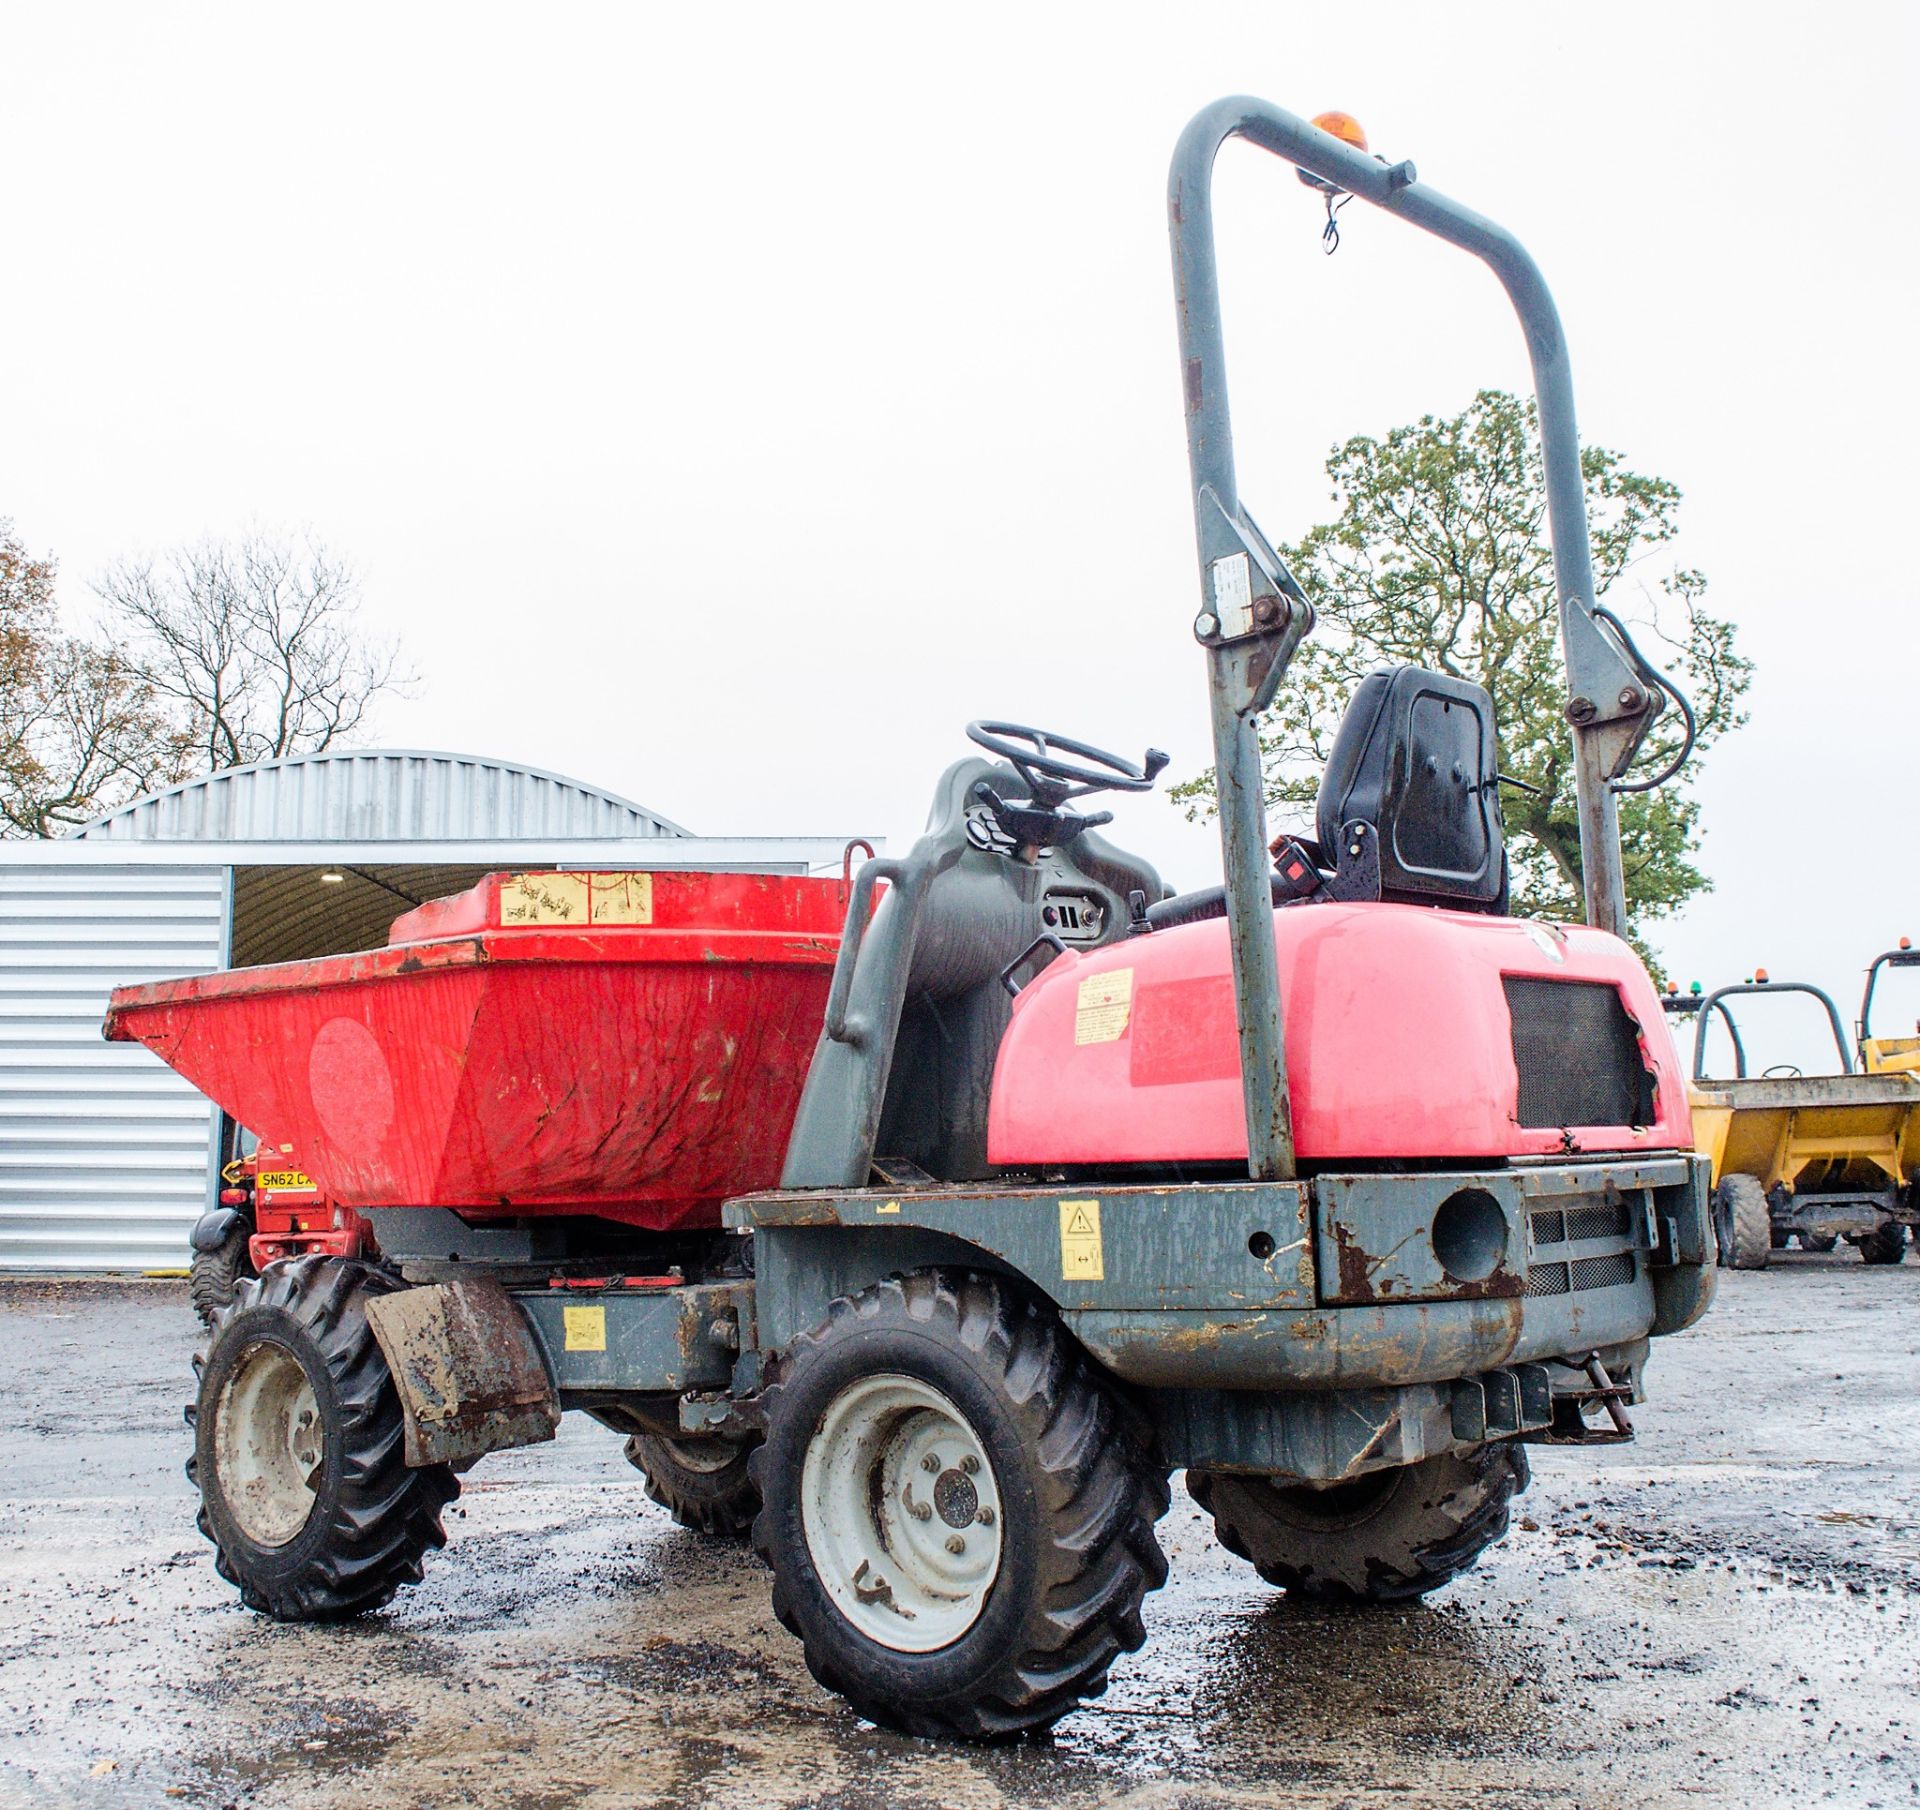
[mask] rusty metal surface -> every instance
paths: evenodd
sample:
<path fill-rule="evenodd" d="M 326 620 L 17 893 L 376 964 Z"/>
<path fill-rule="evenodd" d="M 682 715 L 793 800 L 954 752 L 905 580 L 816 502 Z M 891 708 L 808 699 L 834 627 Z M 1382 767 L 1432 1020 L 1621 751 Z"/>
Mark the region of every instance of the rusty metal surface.
<path fill-rule="evenodd" d="M 1259 1393 L 1229 1390 L 1165 1389 L 1147 1397 L 1163 1456 L 1171 1466 L 1296 1478 L 1326 1484 L 1484 1444 L 1489 1439 L 1536 1433 L 1551 1424 L 1553 1388 L 1546 1366 L 1526 1365 L 1514 1370 L 1498 1369 L 1453 1382 L 1384 1387 Z"/>
<path fill-rule="evenodd" d="M 1562 1159 L 1517 1159 L 1510 1168 L 1524 1190 L 1531 1197 L 1544 1198 L 1559 1194 L 1603 1191 L 1609 1187 L 1622 1192 L 1636 1189 L 1684 1186 L 1689 1180 L 1693 1158 L 1685 1152 L 1662 1156 L 1636 1157 L 1606 1157 L 1570 1163 Z"/>
<path fill-rule="evenodd" d="M 498 1283 L 482 1280 L 408 1289 L 369 1300 L 367 1316 L 396 1383 L 403 1407 L 407 1464 L 416 1466 L 477 1457 L 491 1451 L 553 1439 L 560 1417 L 560 1403 L 539 1349 L 513 1300 Z"/>
<path fill-rule="evenodd" d="M 1700 1158 L 1616 1158 L 1560 1169 L 1545 1166 L 1433 1178 L 1319 1177 L 1349 1200 L 1394 1197 L 1378 1184 L 1425 1180 L 1444 1193 L 1492 1179 L 1516 1209 L 1518 1253 L 1504 1268 L 1529 1280 L 1535 1214 L 1558 1221 L 1544 1256 L 1566 1272 L 1566 1290 L 1545 1296 L 1452 1286 L 1443 1297 L 1323 1303 L 1318 1287 L 1340 1282 L 1315 1261 L 1305 1184 L 775 1192 L 734 1200 L 727 1209 L 731 1224 L 755 1229 L 760 1341 L 770 1353 L 824 1316 L 829 1302 L 901 1269 L 965 1263 L 1018 1274 L 1053 1300 L 1078 1338 L 1114 1373 L 1139 1386 L 1246 1390 L 1382 1386 L 1447 1381 L 1516 1362 L 1579 1355 L 1692 1323 L 1712 1296 L 1699 1265 L 1710 1260 Z M 1071 1263 L 1061 1241 L 1061 1207 L 1076 1200 L 1099 1205 L 1099 1275 Z M 1616 1229 L 1596 1238 L 1575 1222 L 1589 1205 L 1607 1210 Z M 1611 1269 L 1573 1272 L 1597 1257 Z"/>
<path fill-rule="evenodd" d="M 781 1235 L 810 1228 L 824 1237 L 806 1246 L 808 1263 L 825 1262 L 839 1239 L 866 1228 L 879 1235 L 882 1246 L 915 1230 L 948 1236 L 1027 1278 L 1064 1309 L 1308 1308 L 1315 1302 L 1306 1192 L 1300 1184 L 1208 1183 L 1119 1187 L 1094 1184 L 1040 1188 L 955 1187 L 766 1194 L 735 1200 L 726 1208 L 730 1224 L 755 1228 L 756 1269 L 764 1286 L 773 1280 L 786 1250 Z M 763 1319 L 774 1328 L 783 1322 L 762 1303 Z M 770 1330 L 771 1343 L 787 1335 Z"/>
<path fill-rule="evenodd" d="M 1442 1174 L 1322 1177 L 1313 1182 L 1320 1299 L 1335 1306 L 1426 1299 L 1496 1299 L 1521 1295 L 1526 1287 L 1528 1246 L 1526 1193 L 1516 1176 L 1492 1171 L 1476 1175 Z M 1451 1274 L 1441 1260 L 1434 1235 L 1440 1217 L 1462 1201 L 1484 1202 L 1498 1229 L 1497 1250 L 1488 1250 L 1488 1263 L 1472 1265 L 1473 1274 Z"/>
<path fill-rule="evenodd" d="M 724 1388 L 731 1378 L 735 1356 L 752 1323 L 752 1284 L 740 1282 L 653 1289 L 543 1289 L 519 1291 L 513 1298 L 542 1353 L 557 1389 L 572 1403 L 576 1396 L 605 1392 L 667 1394 Z"/>

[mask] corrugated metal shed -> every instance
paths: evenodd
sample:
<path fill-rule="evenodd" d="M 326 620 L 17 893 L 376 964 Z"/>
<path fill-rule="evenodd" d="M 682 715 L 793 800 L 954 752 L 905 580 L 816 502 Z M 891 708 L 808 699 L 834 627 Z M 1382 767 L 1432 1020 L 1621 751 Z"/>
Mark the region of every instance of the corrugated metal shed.
<path fill-rule="evenodd" d="M 96 839 L 235 841 L 591 839 L 688 835 L 683 828 L 628 800 L 543 770 L 474 756 L 418 751 L 331 751 L 218 772 L 147 796 L 76 830 L 74 836 Z"/>
<path fill-rule="evenodd" d="M 202 1094 L 142 1048 L 104 1042 L 100 1022 L 112 986 L 218 969 L 225 961 L 229 886 L 223 867 L 182 865 L 164 868 L 0 868 L 0 1269 L 141 1270 L 182 1264 L 186 1231 L 209 1201 L 215 1113 Z"/>

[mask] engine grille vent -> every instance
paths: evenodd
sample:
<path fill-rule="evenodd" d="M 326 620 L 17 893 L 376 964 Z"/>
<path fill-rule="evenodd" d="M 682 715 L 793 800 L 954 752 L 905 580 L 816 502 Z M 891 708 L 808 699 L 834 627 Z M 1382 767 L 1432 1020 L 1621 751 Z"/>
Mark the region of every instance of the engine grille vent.
<path fill-rule="evenodd" d="M 1631 1218 L 1625 1202 L 1609 1202 L 1569 1209 L 1549 1208 L 1534 1210 L 1530 1216 L 1534 1245 L 1541 1246 L 1601 1238 L 1622 1238 L 1631 1232 Z"/>
<path fill-rule="evenodd" d="M 1560 1295 L 1631 1284 L 1638 1274 L 1632 1248 L 1633 1216 L 1626 1200 L 1593 1200 L 1565 1207 L 1536 1207 L 1531 1210 L 1529 1226 L 1533 1248 L 1539 1255 L 1530 1263 L 1525 1291 L 1528 1296 Z M 1575 1255 L 1574 1249 L 1601 1240 L 1629 1243 L 1629 1248 L 1590 1255 Z"/>
<path fill-rule="evenodd" d="M 1637 1028 L 1614 987 L 1604 984 L 1508 976 L 1502 979 L 1510 1014 L 1513 1051 L 1519 1082 L 1516 1118 L 1522 1127 L 1644 1126 L 1653 1120 L 1653 1078 L 1642 1061 Z"/>
<path fill-rule="evenodd" d="M 1526 1296 L 1550 1296 L 1613 1287 L 1633 1282 L 1637 1276 L 1633 1252 L 1625 1251 L 1575 1260 L 1570 1263 L 1557 1261 L 1537 1262 L 1530 1266 L 1524 1291 Z"/>
<path fill-rule="evenodd" d="M 1632 1282 L 1635 1276 L 1635 1261 L 1630 1251 L 1575 1260 L 1571 1265 L 1571 1287 L 1574 1292 L 1617 1286 Z"/>

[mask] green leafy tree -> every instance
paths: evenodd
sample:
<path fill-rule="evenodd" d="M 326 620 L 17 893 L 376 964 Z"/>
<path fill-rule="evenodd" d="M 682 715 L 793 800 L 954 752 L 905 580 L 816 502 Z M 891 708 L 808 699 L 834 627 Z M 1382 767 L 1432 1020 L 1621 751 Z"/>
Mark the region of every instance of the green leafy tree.
<path fill-rule="evenodd" d="M 1482 391 L 1462 414 L 1347 440 L 1326 461 L 1337 514 L 1282 550 L 1318 616 L 1261 731 L 1269 803 L 1279 823 L 1297 821 L 1310 805 L 1346 700 L 1362 676 L 1383 665 L 1411 662 L 1482 684 L 1494 697 L 1502 771 L 1536 790 L 1502 789 L 1517 914 L 1575 921 L 1583 912 L 1577 811 L 1542 464 L 1533 405 L 1504 392 Z M 1619 797 L 1629 921 L 1636 935 L 1712 885 L 1697 864 L 1699 805 L 1688 789 L 1703 752 L 1740 722 L 1752 666 L 1735 651 L 1733 627 L 1701 607 L 1707 581 L 1698 570 L 1677 567 L 1647 575 L 1645 562 L 1676 535 L 1680 492 L 1671 482 L 1629 471 L 1619 454 L 1595 446 L 1582 454 L 1596 588 L 1648 653 L 1690 696 L 1699 720 L 1695 753 L 1680 776 L 1657 791 Z M 1648 738 L 1635 772 L 1657 773 L 1680 748 L 1681 726 L 1669 709 Z M 1213 814 L 1215 778 L 1210 770 L 1172 792 L 1194 818 Z"/>
<path fill-rule="evenodd" d="M 153 690 L 126 654 L 62 632 L 54 599 L 56 569 L 52 559 L 33 557 L 0 517 L 0 837 L 43 837 L 61 833 L 151 787 L 183 776 L 187 750 L 178 734 L 157 711 Z"/>

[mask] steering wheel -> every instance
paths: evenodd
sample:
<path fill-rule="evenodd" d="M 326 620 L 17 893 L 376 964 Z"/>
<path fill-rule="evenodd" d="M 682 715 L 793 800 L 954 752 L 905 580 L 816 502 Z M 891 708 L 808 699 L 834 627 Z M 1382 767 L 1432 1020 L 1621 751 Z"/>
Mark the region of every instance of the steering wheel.
<path fill-rule="evenodd" d="M 968 724 L 967 735 L 975 744 L 1015 766 L 1036 797 L 1052 805 L 1099 790 L 1148 791 L 1171 757 L 1156 749 L 1148 749 L 1139 764 L 1091 745 L 1024 725 L 983 719 Z M 1062 758 L 1061 750 L 1079 761 Z"/>
<path fill-rule="evenodd" d="M 1772 1066 L 1763 1071 L 1763 1078 L 1803 1078 L 1803 1070 L 1795 1065 L 1783 1063 Z"/>

